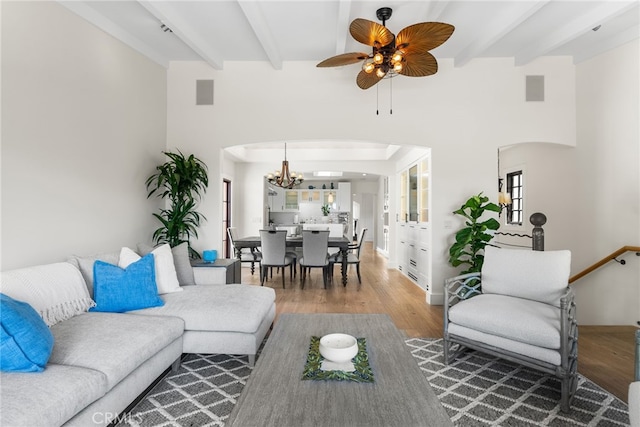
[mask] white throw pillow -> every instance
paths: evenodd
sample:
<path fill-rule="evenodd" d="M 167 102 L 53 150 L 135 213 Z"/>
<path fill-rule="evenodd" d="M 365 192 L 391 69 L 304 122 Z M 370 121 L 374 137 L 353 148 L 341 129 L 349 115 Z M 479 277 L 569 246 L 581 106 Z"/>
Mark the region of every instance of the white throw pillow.
<path fill-rule="evenodd" d="M 151 252 L 154 256 L 156 280 L 158 294 L 163 294 L 183 291 L 179 284 L 173 260 L 173 256 L 169 245 L 165 244 L 156 248 Z M 130 248 L 124 247 L 121 249 L 118 266 L 124 269 L 130 264 L 139 260 L 141 257 Z"/>
<path fill-rule="evenodd" d="M 20 301 L 30 304 L 40 315 L 49 327 L 55 324 L 87 311 L 91 307 L 95 306 L 95 302 L 90 297 L 83 277 L 79 270 L 71 264 L 66 262 L 48 264 L 2 272 L 0 280 L 0 292 Z"/>

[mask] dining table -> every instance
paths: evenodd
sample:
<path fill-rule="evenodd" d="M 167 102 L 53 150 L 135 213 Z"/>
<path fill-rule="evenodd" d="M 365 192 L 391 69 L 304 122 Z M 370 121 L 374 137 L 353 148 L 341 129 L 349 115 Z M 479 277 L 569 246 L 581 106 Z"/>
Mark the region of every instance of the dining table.
<path fill-rule="evenodd" d="M 346 237 L 342 236 L 343 237 L 328 237 L 328 247 L 340 249 L 339 250 L 342 256 L 341 271 L 343 287 L 347 285 L 347 253 L 352 242 Z M 255 249 L 261 246 L 261 241 L 260 236 L 249 236 L 240 238 L 234 240 L 234 244 L 237 258 L 240 258 L 241 249 L 246 248 Z M 286 243 L 287 247 L 302 247 L 303 241 L 302 236 L 288 236 L 286 239 Z"/>

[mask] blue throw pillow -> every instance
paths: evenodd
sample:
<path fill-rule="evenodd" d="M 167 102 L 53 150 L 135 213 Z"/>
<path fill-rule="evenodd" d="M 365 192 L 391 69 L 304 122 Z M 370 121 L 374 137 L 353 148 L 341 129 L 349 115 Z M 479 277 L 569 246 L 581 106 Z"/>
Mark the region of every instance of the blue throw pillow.
<path fill-rule="evenodd" d="M 94 263 L 94 300 L 97 305 L 89 310 L 99 312 L 121 312 L 165 305 L 163 301 L 158 294 L 155 276 L 154 254 L 148 254 L 124 269 L 117 266 L 99 260 Z"/>
<path fill-rule="evenodd" d="M 28 304 L 0 293 L 0 370 L 4 371 L 25 372 L 39 372 L 43 371 L 51 354 L 54 343 L 54 338 L 49 328 L 39 314 Z"/>

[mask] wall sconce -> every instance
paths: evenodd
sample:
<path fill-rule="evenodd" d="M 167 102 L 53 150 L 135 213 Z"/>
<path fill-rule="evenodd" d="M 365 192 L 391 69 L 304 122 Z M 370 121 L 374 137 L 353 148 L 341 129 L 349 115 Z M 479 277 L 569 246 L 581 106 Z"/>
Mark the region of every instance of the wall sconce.
<path fill-rule="evenodd" d="M 498 205 L 499 205 L 501 209 L 500 208 L 499 216 L 501 216 L 502 210 L 512 203 L 511 196 L 507 193 L 502 191 L 503 183 L 503 179 L 499 177 L 498 182 Z"/>

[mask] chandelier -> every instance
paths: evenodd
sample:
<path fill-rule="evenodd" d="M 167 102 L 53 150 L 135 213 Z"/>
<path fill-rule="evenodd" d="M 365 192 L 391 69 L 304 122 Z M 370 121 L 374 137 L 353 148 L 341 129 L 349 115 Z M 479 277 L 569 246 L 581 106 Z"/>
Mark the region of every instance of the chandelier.
<path fill-rule="evenodd" d="M 282 167 L 280 171 L 276 170 L 275 173 L 268 173 L 266 176 L 266 180 L 271 184 L 279 187 L 284 188 L 290 189 L 297 185 L 301 184 L 304 180 L 303 173 L 290 172 L 289 168 L 289 164 L 287 160 L 286 153 L 286 142 L 285 144 L 285 152 L 284 159 L 282 162 Z"/>

